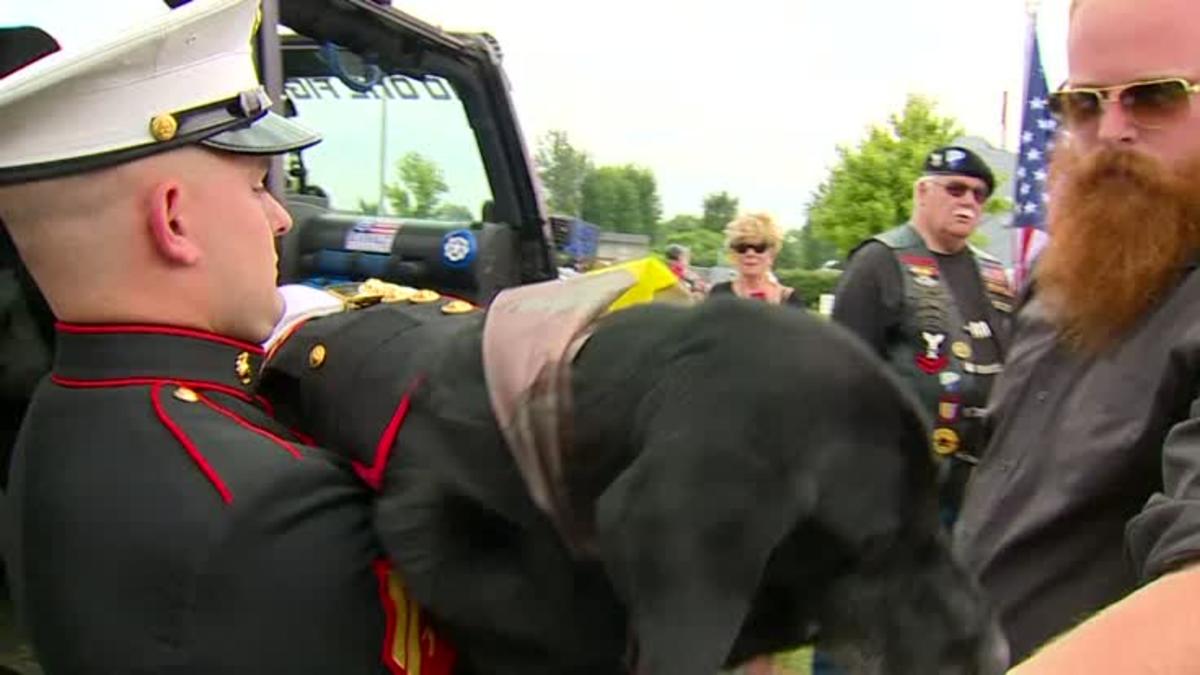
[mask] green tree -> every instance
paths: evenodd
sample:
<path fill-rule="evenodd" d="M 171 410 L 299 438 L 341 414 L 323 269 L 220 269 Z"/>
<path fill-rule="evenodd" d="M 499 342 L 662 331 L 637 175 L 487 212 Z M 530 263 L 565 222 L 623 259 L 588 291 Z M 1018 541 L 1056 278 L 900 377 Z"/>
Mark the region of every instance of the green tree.
<path fill-rule="evenodd" d="M 724 239 L 723 234 L 702 228 L 693 228 L 665 234 L 663 244 L 660 253 L 670 244 L 679 244 L 687 247 L 690 252 L 690 263 L 695 266 L 706 267 L 727 264 L 724 254 Z"/>
<path fill-rule="evenodd" d="M 722 232 L 727 224 L 737 216 L 739 200 L 726 192 L 722 191 L 717 193 L 711 193 L 704 198 L 703 205 L 702 225 L 705 229 L 716 232 Z"/>
<path fill-rule="evenodd" d="M 776 270 L 789 269 L 801 269 L 806 267 L 803 257 L 803 232 L 808 228 L 787 230 L 784 234 L 784 238 L 781 248 L 776 257 L 774 266 Z"/>
<path fill-rule="evenodd" d="M 437 220 L 471 222 L 474 220 L 474 216 L 470 210 L 464 206 L 456 204 L 442 204 L 433 215 Z"/>
<path fill-rule="evenodd" d="M 890 116 L 886 124 L 873 126 L 856 148 L 841 146 L 837 150 L 839 159 L 827 178 L 814 192 L 808 214 L 813 236 L 834 246 L 842 257 L 863 240 L 908 220 L 911 214 L 913 185 L 920 174 L 925 156 L 936 147 L 947 144 L 962 133 L 954 118 L 938 116 L 933 102 L 925 97 L 912 95 L 901 112 Z"/>
<path fill-rule="evenodd" d="M 583 184 L 588 175 L 594 171 L 593 163 L 588 153 L 575 147 L 570 143 L 566 132 L 561 130 L 551 130 L 539 137 L 535 160 L 542 186 L 546 194 L 547 205 L 551 213 L 558 215 L 580 216 L 582 212 L 583 196 Z"/>
<path fill-rule="evenodd" d="M 678 214 L 660 224 L 660 233 L 665 237 L 669 238 L 674 233 L 687 231 L 702 228 L 702 221 L 700 217 L 689 214 Z"/>
<path fill-rule="evenodd" d="M 441 198 L 449 189 L 441 169 L 437 164 L 417 152 L 408 152 L 397 163 L 400 184 L 389 184 L 385 186 L 385 194 L 393 210 L 397 215 L 418 218 L 433 218 L 441 205 Z"/>
<path fill-rule="evenodd" d="M 651 170 L 633 165 L 598 167 L 583 180 L 581 218 L 609 231 L 640 234 L 656 237 L 661 210 L 661 203 L 657 193 L 656 181 Z"/>

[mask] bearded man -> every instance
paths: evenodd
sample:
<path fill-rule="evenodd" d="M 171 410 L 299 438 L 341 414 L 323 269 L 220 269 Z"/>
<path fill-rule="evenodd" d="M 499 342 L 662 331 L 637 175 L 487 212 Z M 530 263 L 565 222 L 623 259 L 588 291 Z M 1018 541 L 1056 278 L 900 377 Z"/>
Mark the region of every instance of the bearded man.
<path fill-rule="evenodd" d="M 1200 578 L 1200 540 L 1200 440 L 1193 417 L 1200 411 L 1200 275 L 1193 272 L 1200 257 L 1200 108 L 1194 99 L 1200 74 L 1200 4 L 1192 0 L 1075 0 L 1069 29 L 1069 82 L 1051 101 L 1065 127 L 1051 170 L 1050 242 L 1018 314 L 1006 368 L 991 397 L 995 426 L 984 459 L 970 483 L 955 533 L 955 546 L 998 606 L 1015 662 L 1104 607 L 1115 604 L 1019 670 L 1023 672 L 1200 672 L 1195 636 Z"/>

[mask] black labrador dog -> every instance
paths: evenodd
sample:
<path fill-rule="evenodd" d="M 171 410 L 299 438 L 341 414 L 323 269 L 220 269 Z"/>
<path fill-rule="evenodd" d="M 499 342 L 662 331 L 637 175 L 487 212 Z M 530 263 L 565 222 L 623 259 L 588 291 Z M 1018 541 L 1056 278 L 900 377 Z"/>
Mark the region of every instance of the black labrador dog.
<path fill-rule="evenodd" d="M 877 359 L 845 332 L 797 310 L 726 298 L 691 308 L 651 305 L 624 310 L 600 319 L 565 371 L 563 446 L 557 475 L 573 529 L 569 531 L 532 494 L 528 476 L 518 467 L 490 401 L 483 354 L 484 316 L 446 317 L 432 307 L 384 305 L 311 321 L 278 348 L 261 375 L 260 391 L 275 403 L 279 414 L 322 443 L 348 454 L 378 491 L 375 522 L 387 551 L 415 599 L 430 613 L 460 654 L 457 672 L 481 675 L 698 675 L 816 640 L 853 674 L 986 675 L 1003 671 L 1005 647 L 979 590 L 952 558 L 938 521 L 929 432 L 910 397 Z M 316 369 L 308 357 L 318 343 L 329 357 Z M 547 391 L 528 405 L 556 398 Z"/>

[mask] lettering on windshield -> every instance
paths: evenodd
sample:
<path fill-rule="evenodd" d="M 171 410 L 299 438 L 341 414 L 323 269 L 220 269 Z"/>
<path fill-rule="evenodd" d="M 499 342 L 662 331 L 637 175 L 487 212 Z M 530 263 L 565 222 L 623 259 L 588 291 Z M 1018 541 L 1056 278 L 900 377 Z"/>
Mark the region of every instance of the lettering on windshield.
<path fill-rule="evenodd" d="M 397 100 L 419 100 L 424 99 L 444 101 L 452 101 L 456 98 L 452 87 L 442 78 L 415 79 L 401 75 L 392 75 L 384 78 L 370 90 L 366 92 L 355 92 L 335 77 L 325 76 L 290 78 L 285 81 L 285 90 L 288 97 L 294 100 L 376 100 L 382 99 Z"/>

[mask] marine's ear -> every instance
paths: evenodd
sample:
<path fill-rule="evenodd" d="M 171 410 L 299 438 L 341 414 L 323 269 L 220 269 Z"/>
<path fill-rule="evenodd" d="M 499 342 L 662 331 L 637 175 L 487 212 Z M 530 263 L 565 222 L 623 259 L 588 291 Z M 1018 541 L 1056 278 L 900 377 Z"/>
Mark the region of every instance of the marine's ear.
<path fill-rule="evenodd" d="M 184 188 L 178 181 L 167 179 L 157 183 L 150 188 L 144 202 L 144 214 L 145 224 L 153 244 L 154 251 L 163 259 L 173 265 L 190 266 L 199 261 L 203 252 L 188 214 L 182 205 L 181 192 Z"/>
<path fill-rule="evenodd" d="M 638 649 L 637 672 L 658 675 L 715 673 L 723 666 L 743 625 L 771 554 L 800 520 L 808 517 L 817 502 L 816 482 L 798 480 L 768 456 L 759 455 L 742 440 L 717 431 L 698 442 L 695 436 L 666 425 L 647 439 L 643 452 L 599 498 L 596 517 L 599 549 L 613 584 L 627 606 Z"/>

